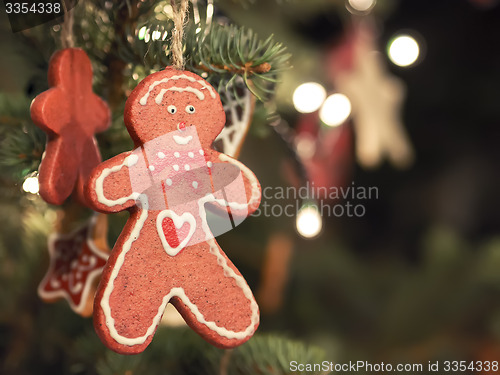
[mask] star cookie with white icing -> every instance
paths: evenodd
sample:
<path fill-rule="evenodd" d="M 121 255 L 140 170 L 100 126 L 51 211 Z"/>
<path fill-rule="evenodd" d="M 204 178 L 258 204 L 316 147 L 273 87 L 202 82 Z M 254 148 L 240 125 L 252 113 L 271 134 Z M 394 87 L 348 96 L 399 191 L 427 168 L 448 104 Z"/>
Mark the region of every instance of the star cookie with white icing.
<path fill-rule="evenodd" d="M 93 298 L 98 279 L 106 263 L 109 254 L 97 245 L 94 235 L 96 229 L 97 217 L 95 216 L 82 227 L 68 234 L 55 233 L 50 236 L 48 242 L 48 248 L 50 259 L 49 269 L 38 288 L 38 294 L 45 302 L 53 302 L 62 298 L 66 299 L 73 311 L 83 316 L 88 316 L 92 315 Z"/>

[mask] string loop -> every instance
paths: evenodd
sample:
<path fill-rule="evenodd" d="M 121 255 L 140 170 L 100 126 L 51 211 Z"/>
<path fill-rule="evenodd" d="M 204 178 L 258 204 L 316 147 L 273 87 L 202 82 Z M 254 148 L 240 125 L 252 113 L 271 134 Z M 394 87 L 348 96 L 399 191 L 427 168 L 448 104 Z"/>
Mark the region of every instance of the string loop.
<path fill-rule="evenodd" d="M 66 0 L 61 1 L 64 13 L 64 20 L 61 27 L 61 43 L 63 48 L 73 48 L 75 45 L 73 31 L 73 25 L 74 21 L 73 16 L 73 10 L 68 10 L 66 4 Z"/>
<path fill-rule="evenodd" d="M 171 41 L 171 45 L 172 65 L 175 69 L 182 70 L 184 69 L 183 45 L 184 29 L 185 25 L 187 22 L 187 18 L 188 0 L 180 0 L 180 4 L 176 5 L 176 0 L 170 0 L 173 12 L 174 29 L 173 29 Z"/>

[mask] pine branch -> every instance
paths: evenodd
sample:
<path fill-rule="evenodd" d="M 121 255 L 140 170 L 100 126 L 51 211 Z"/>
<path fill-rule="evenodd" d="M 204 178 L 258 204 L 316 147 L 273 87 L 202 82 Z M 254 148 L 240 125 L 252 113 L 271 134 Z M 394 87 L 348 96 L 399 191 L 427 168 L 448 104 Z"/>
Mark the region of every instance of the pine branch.
<path fill-rule="evenodd" d="M 189 67 L 200 74 L 208 74 L 208 81 L 224 81 L 228 83 L 237 75 L 241 76 L 249 90 L 262 102 L 274 93 L 274 84 L 278 81 L 277 76 L 279 71 L 285 67 L 290 55 L 285 53 L 285 47 L 280 43 L 275 43 L 272 35 L 263 42 L 252 30 L 232 25 L 223 25 L 213 24 L 206 33 L 203 27 L 196 35 L 188 34 L 186 46 Z"/>
<path fill-rule="evenodd" d="M 0 170 L 2 173 L 11 173 L 18 178 L 23 177 L 37 169 L 45 146 L 45 136 L 43 132 L 32 124 L 29 112 L 29 99 L 23 95 L 11 96 L 3 93 L 0 97 L 0 107 L 2 114 L 0 117 Z"/>
<path fill-rule="evenodd" d="M 171 328 L 160 326 L 152 343 L 143 353 L 132 356 L 119 355 L 108 350 L 102 350 L 102 344 L 93 332 L 89 332 L 76 340 L 76 346 L 72 352 L 78 353 L 73 360 L 79 362 L 86 367 L 92 368 L 97 361 L 97 372 L 101 375 L 122 375 L 147 373 L 177 375 L 218 375 L 222 374 L 255 375 L 291 375 L 289 362 L 294 361 L 298 363 L 320 363 L 326 358 L 322 349 L 280 336 L 267 334 L 258 334 L 241 346 L 229 351 L 216 348 L 207 343 L 187 327 Z M 307 372 L 313 374 L 318 372 Z"/>
<path fill-rule="evenodd" d="M 290 56 L 283 45 L 275 42 L 272 36 L 263 41 L 252 30 L 232 25 L 222 25 L 214 24 L 210 27 L 190 22 L 186 28 L 186 42 L 185 55 L 187 68 L 201 75 L 215 86 L 223 85 L 228 86 L 238 76 L 242 78 L 250 91 L 258 98 L 263 101 L 268 99 L 274 92 L 274 86 L 278 81 L 278 74 L 287 67 L 288 60 Z M 119 55 L 134 66 L 130 69 L 135 77 L 131 86 L 149 74 L 171 64 L 170 43 L 169 39 L 173 26 L 171 20 L 161 21 L 155 18 L 139 25 L 134 34 L 127 38 L 128 43 L 122 43 L 119 47 Z"/>
<path fill-rule="evenodd" d="M 245 344 L 233 350 L 227 364 L 227 374 L 252 375 L 258 374 L 263 375 L 282 375 L 291 374 L 290 365 L 290 361 L 297 361 L 297 363 L 320 363 L 326 358 L 322 349 L 312 346 L 308 346 L 302 342 L 293 340 L 280 336 L 266 334 L 264 335 L 257 335 Z M 317 372 L 307 372 L 313 374 L 320 374 Z M 224 359 L 224 355 L 219 359 Z"/>

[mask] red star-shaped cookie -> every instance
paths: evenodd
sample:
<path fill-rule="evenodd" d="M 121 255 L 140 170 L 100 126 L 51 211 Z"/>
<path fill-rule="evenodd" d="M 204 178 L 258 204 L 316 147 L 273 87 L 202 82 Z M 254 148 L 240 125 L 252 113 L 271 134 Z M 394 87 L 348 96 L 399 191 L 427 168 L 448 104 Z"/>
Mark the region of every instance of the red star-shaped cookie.
<path fill-rule="evenodd" d="M 37 96 L 34 100 L 31 107 L 31 116 L 35 124 L 47 133 L 47 146 L 39 170 L 40 196 L 49 203 L 59 205 L 63 203 L 76 188 L 78 198 L 83 202 L 83 187 L 92 169 L 102 160 L 93 134 L 106 130 L 110 123 L 110 112 L 106 103 L 92 92 L 92 68 L 89 58 L 83 50 L 74 48 L 68 48 L 56 52 L 52 57 L 49 65 L 48 80 L 51 88 Z"/>
<path fill-rule="evenodd" d="M 49 237 L 48 246 L 50 258 L 50 266 L 38 289 L 39 296 L 46 302 L 53 302 L 62 298 L 66 299 L 74 311 L 83 316 L 90 316 L 92 312 L 93 297 L 98 278 L 101 274 L 108 257 L 107 252 L 97 246 L 98 239 L 94 239 L 96 232 L 97 216 L 94 216 L 86 225 L 68 234 L 53 234 Z"/>

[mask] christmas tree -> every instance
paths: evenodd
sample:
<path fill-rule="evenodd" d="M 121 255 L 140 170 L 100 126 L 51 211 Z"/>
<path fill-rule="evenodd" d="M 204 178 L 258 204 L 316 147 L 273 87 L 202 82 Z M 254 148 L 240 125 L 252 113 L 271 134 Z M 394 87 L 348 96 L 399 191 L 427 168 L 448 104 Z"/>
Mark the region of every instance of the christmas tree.
<path fill-rule="evenodd" d="M 496 99 L 500 32 L 497 22 L 500 10 L 495 1 L 417 2 L 358 0 L 271 1 L 263 0 L 219 0 L 125 1 L 83 0 L 60 3 L 58 18 L 47 20 L 35 15 L 35 25 L 20 17 L 31 12 L 32 2 L 24 13 L 11 3 L 1 7 L 0 168 L 2 227 L 0 234 L 0 362 L 1 374 L 322 374 L 351 371 L 354 364 L 358 373 L 393 372 L 412 375 L 419 372 L 496 373 L 500 356 L 500 256 L 496 133 L 500 114 Z M 232 349 L 214 347 L 189 328 L 173 306 L 169 305 L 149 346 L 141 354 L 125 355 L 112 352 L 99 338 L 92 323 L 94 291 L 110 253 L 128 219 L 128 213 L 96 214 L 85 202 L 83 187 L 91 170 L 77 174 L 100 163 L 92 156 L 94 135 L 103 161 L 136 148 L 127 130 L 126 100 L 143 79 L 172 65 L 203 78 L 219 93 L 226 118 L 226 126 L 212 147 L 237 159 L 257 175 L 262 191 L 261 207 L 232 230 L 217 236 L 216 241 L 245 278 L 260 308 L 260 325 L 251 339 Z M 71 78 L 74 90 L 53 100 L 56 123 L 69 116 L 91 129 L 62 136 L 44 122 L 40 102 L 48 89 L 60 85 L 51 70 L 56 68 Z M 75 58 L 74 66 L 64 62 L 64 51 L 79 49 L 87 57 Z M 53 159 L 55 138 L 68 154 Z M 60 172 L 59 165 L 73 165 L 74 176 Z M 73 157 L 70 153 L 85 143 L 84 151 Z M 84 259 L 83 266 L 72 267 L 72 261 Z M 62 283 L 71 293 L 60 293 Z M 206 86 L 197 91 L 208 97 Z"/>

